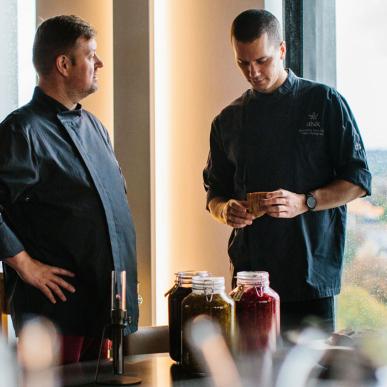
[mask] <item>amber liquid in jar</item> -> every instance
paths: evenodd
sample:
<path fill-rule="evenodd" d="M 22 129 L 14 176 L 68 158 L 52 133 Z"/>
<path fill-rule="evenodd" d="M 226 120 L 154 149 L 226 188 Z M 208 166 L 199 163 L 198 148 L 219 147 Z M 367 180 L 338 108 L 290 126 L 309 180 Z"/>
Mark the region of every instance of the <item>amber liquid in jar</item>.
<path fill-rule="evenodd" d="M 237 286 L 231 293 L 231 297 L 235 300 L 238 337 L 238 348 L 240 352 L 249 352 L 257 350 L 275 350 L 277 341 L 280 331 L 280 300 L 278 295 L 274 290 L 269 287 L 269 274 L 266 272 L 237 272 Z"/>
<path fill-rule="evenodd" d="M 209 275 L 207 271 L 184 271 L 176 273 L 175 284 L 166 294 L 166 297 L 168 294 L 168 304 L 169 326 L 169 351 L 170 357 L 178 363 L 181 363 L 181 332 L 182 328 L 181 313 L 181 304 L 184 298 L 192 292 L 192 276 L 202 276 L 204 277 Z"/>
<path fill-rule="evenodd" d="M 185 329 L 188 323 L 192 321 L 196 316 L 203 315 L 208 316 L 220 326 L 223 335 L 227 344 L 231 347 L 234 333 L 235 306 L 233 301 L 225 292 L 224 277 L 193 277 L 192 293 L 185 298 L 182 303 L 182 322 L 183 330 L 182 334 L 183 338 L 182 343 L 182 363 L 185 368 L 194 373 L 202 373 L 200 367 L 194 354 L 189 346 L 185 337 Z"/>

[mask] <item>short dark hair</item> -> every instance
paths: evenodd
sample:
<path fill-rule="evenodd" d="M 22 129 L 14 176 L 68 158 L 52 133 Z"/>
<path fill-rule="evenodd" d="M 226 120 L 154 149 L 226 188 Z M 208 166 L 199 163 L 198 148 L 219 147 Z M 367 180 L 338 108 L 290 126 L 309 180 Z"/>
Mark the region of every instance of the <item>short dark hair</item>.
<path fill-rule="evenodd" d="M 92 38 L 96 35 L 96 31 L 89 23 L 77 16 L 73 15 L 63 15 L 50 18 L 44 21 L 38 28 L 36 32 L 33 47 L 33 63 L 38 74 L 41 75 L 48 75 L 51 71 L 58 56 L 62 54 L 70 54 L 78 38 L 83 37 L 88 40 Z"/>
<path fill-rule="evenodd" d="M 260 37 L 267 32 L 269 40 L 275 43 L 280 43 L 282 40 L 281 26 L 277 18 L 272 14 L 265 10 L 251 9 L 243 12 L 234 19 L 231 29 L 231 38 L 244 43 L 249 43 Z"/>

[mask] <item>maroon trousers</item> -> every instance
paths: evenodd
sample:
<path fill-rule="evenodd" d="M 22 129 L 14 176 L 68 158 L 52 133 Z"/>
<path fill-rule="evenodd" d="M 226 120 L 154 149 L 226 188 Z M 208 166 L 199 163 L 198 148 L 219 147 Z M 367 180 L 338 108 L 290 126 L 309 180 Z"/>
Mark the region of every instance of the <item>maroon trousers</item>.
<path fill-rule="evenodd" d="M 61 347 L 62 359 L 61 364 L 75 363 L 76 362 L 97 360 L 99 355 L 100 347 L 101 343 L 101 339 L 88 337 L 78 336 L 61 336 Z M 110 340 L 104 340 L 102 347 L 101 359 L 107 359 L 110 346 Z"/>

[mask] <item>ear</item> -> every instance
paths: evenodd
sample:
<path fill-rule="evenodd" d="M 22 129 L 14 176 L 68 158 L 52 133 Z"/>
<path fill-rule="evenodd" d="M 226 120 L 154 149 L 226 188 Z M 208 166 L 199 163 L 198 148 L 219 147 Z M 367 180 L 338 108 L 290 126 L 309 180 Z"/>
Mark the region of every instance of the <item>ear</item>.
<path fill-rule="evenodd" d="M 283 41 L 280 44 L 280 59 L 283 60 L 285 59 L 286 53 L 286 43 L 287 42 Z"/>
<path fill-rule="evenodd" d="M 62 54 L 57 57 L 55 63 L 57 71 L 63 76 L 66 77 L 68 76 L 71 65 L 71 61 L 69 57 L 66 55 Z"/>

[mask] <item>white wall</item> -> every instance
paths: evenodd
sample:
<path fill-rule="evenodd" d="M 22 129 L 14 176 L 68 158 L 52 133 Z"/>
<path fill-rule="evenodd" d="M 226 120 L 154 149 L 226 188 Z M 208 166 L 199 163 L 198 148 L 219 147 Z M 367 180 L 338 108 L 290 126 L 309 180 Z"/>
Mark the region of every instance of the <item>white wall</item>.
<path fill-rule="evenodd" d="M 150 75 L 149 64 L 149 5 L 147 1 L 141 0 L 114 0 L 113 6 L 114 36 L 114 97 L 115 151 L 128 185 L 128 197 L 133 216 L 136 229 L 139 290 L 144 302 L 140 306 L 140 325 L 150 325 L 152 321 L 151 242 L 150 157 L 150 98 L 149 79 Z"/>

